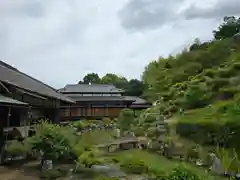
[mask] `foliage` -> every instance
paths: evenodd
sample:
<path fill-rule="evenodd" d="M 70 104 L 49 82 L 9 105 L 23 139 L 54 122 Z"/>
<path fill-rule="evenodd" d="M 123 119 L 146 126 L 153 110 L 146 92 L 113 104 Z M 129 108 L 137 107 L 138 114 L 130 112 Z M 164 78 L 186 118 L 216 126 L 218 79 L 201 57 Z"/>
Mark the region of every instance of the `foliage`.
<path fill-rule="evenodd" d="M 144 87 L 143 82 L 137 79 L 131 79 L 128 81 L 125 77 L 119 76 L 115 74 L 111 73 L 107 73 L 102 77 L 98 77 L 100 76 L 96 73 L 90 73 L 86 75 L 85 75 L 83 79 L 84 80 L 79 81 L 79 84 L 87 84 L 91 83 L 96 84 L 111 84 L 116 86 L 117 88 L 125 90 L 125 91 L 124 95 L 129 96 L 141 96 L 143 93 Z"/>
<path fill-rule="evenodd" d="M 50 124 L 45 122 L 41 122 L 36 129 L 36 133 L 34 136 L 30 137 L 26 140 L 26 143 L 33 149 L 43 152 L 43 158 L 46 159 L 57 160 L 66 157 L 72 157 L 73 149 L 74 146 L 76 142 L 76 138 L 75 133 L 70 127 L 62 127 L 58 125 L 54 124 Z"/>
<path fill-rule="evenodd" d="M 139 174 L 147 173 L 149 167 L 145 164 L 144 160 L 139 159 L 132 156 L 128 156 L 127 158 L 120 162 L 120 166 L 125 170 L 130 173 Z"/>
<path fill-rule="evenodd" d="M 222 103 L 217 103 L 213 105 L 206 108 L 193 110 L 180 116 L 179 117 L 176 128 L 176 132 L 182 137 L 189 139 L 199 144 L 204 145 L 216 146 L 218 145 L 222 147 L 240 149 L 240 144 L 238 138 L 240 134 L 240 124 L 238 120 L 240 118 L 239 109 L 240 106 L 238 98 L 230 101 Z"/>
<path fill-rule="evenodd" d="M 142 95 L 143 94 L 144 86 L 142 82 L 140 80 L 136 79 L 131 79 L 128 83 L 128 88 L 126 90 L 125 95 L 132 96 L 137 96 L 137 97 Z"/>
<path fill-rule="evenodd" d="M 150 152 L 137 149 L 132 149 L 134 150 L 123 151 L 125 152 L 120 152 L 114 155 L 114 158 L 118 159 L 117 163 L 122 164 L 132 164 L 132 166 L 125 165 L 127 166 L 125 167 L 138 167 L 137 170 L 142 169 L 141 171 L 146 172 L 146 173 L 149 177 L 153 177 L 157 179 L 170 180 L 165 178 L 175 177 L 180 179 L 181 178 L 176 175 L 181 175 L 193 177 L 199 176 L 206 180 L 220 180 L 225 179 L 220 177 L 215 177 L 205 172 L 204 169 L 198 168 L 195 166 L 190 164 L 177 161 L 169 160 L 155 153 L 150 153 Z M 182 172 L 178 172 L 179 169 Z M 140 171 L 136 171 L 137 173 Z M 129 163 L 124 163 L 127 162 Z"/>
<path fill-rule="evenodd" d="M 129 130 L 134 123 L 134 115 L 133 110 L 125 108 L 126 109 L 124 109 L 120 112 L 119 117 L 118 124 L 117 124 L 121 131 L 122 132 Z"/>
<path fill-rule="evenodd" d="M 116 178 L 110 177 L 101 176 L 94 179 L 95 180 L 120 180 L 120 178 Z"/>
<path fill-rule="evenodd" d="M 108 118 L 104 118 L 101 120 L 83 120 L 75 121 L 70 124 L 71 126 L 77 129 L 77 131 L 87 130 L 97 128 L 103 128 L 107 126 L 112 126 L 116 123 L 115 122 Z"/>
<path fill-rule="evenodd" d="M 103 120 L 102 120 L 105 125 L 109 125 L 113 123 L 110 118 L 103 118 Z"/>
<path fill-rule="evenodd" d="M 31 150 L 26 146 L 28 145 L 23 144 L 23 143 L 16 140 L 11 140 L 13 141 L 8 141 L 6 145 L 5 149 L 8 154 L 8 155 L 13 156 L 24 155 L 24 154 L 29 152 Z"/>
<path fill-rule="evenodd" d="M 228 172 L 234 173 L 236 174 L 240 172 L 240 160 L 238 156 L 238 155 L 235 150 L 231 150 L 231 151 L 226 149 L 217 147 L 216 154 L 219 159 L 220 159 L 221 163 L 222 167 L 223 166 L 225 174 L 226 173 L 230 173 Z"/>
<path fill-rule="evenodd" d="M 237 18 L 233 16 L 226 16 L 225 18 L 224 16 L 224 21 L 218 28 L 218 30 L 213 31 L 215 39 L 221 39 L 233 37 L 234 35 L 240 32 L 240 18 Z"/>
<path fill-rule="evenodd" d="M 95 130 L 87 132 L 82 133 L 78 138 L 78 142 L 81 146 L 85 147 L 86 146 L 92 146 L 100 144 L 105 144 L 110 142 L 114 140 L 115 131 L 110 129 L 111 130 L 106 130 L 102 129 L 104 130 Z"/>
<path fill-rule="evenodd" d="M 73 127 L 77 128 L 78 131 L 82 130 L 86 128 L 88 128 L 89 124 L 85 121 L 76 121 L 72 123 Z"/>
<path fill-rule="evenodd" d="M 86 75 L 85 75 L 82 82 L 81 80 L 79 83 L 79 84 L 83 84 L 82 83 L 84 84 L 95 83 L 95 84 L 100 83 L 101 79 L 98 75 L 97 73 L 90 73 Z"/>
<path fill-rule="evenodd" d="M 175 56 L 170 56 L 166 58 L 161 57 L 157 60 L 150 62 L 146 67 L 142 75 L 142 80 L 145 87 L 144 95 L 151 101 L 158 101 L 159 112 L 164 115 L 169 116 L 178 113 L 181 109 L 188 110 L 205 107 L 219 100 L 226 100 L 231 99 L 238 95 L 240 91 L 238 80 L 239 72 L 235 66 L 239 64 L 240 58 L 239 49 L 240 51 L 240 44 L 233 38 L 221 38 L 221 40 L 215 40 L 207 42 L 203 42 L 196 40 L 190 48 L 189 50 L 185 50 Z M 240 20 L 235 19 L 237 23 Z"/>
<path fill-rule="evenodd" d="M 165 177 L 164 176 L 163 180 L 184 180 L 182 179 L 187 180 L 203 180 L 206 178 L 199 176 L 199 175 L 195 173 L 183 166 L 180 166 L 176 168 Z"/>
<path fill-rule="evenodd" d="M 101 162 L 99 152 L 95 149 L 85 149 L 85 150 L 78 158 L 78 164 L 79 166 L 83 166 L 87 168 L 91 168 L 93 165 L 100 164 Z"/>

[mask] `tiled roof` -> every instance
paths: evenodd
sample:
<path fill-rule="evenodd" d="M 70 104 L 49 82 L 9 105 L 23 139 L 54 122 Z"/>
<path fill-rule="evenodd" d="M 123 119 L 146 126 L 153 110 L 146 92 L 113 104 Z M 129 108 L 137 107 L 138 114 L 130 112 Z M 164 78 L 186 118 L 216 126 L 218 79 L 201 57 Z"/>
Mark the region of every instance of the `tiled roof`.
<path fill-rule="evenodd" d="M 0 62 L 0 81 L 4 82 L 23 89 L 32 92 L 37 93 L 44 96 L 49 97 L 56 99 L 62 100 L 62 101 L 74 103 L 74 101 L 63 95 L 64 94 L 59 93 L 53 88 L 36 79 L 33 78 L 23 73 L 9 65 L 1 61 Z"/>
<path fill-rule="evenodd" d="M 86 84 L 69 84 L 64 87 L 65 88 L 59 89 L 59 92 L 64 93 L 121 93 L 124 91 L 122 90 L 117 88 L 113 85 L 103 84 L 90 84 L 92 85 Z"/>
<path fill-rule="evenodd" d="M 24 106 L 29 105 L 27 103 L 16 100 L 2 95 L 0 93 L 0 104 L 11 104 Z"/>
<path fill-rule="evenodd" d="M 148 103 L 146 100 L 138 97 L 132 96 L 125 96 L 125 99 L 134 101 L 133 104 L 144 104 Z"/>

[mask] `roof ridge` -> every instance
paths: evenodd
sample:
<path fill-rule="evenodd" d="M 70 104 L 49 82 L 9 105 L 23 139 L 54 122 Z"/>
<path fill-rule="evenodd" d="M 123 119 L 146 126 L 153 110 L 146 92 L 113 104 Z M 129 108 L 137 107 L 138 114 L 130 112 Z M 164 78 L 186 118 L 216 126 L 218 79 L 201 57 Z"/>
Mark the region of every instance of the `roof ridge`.
<path fill-rule="evenodd" d="M 44 86 L 53 91 L 57 94 L 63 96 L 63 98 L 69 99 L 71 102 L 72 100 L 60 93 L 54 88 L 39 80 L 17 69 L 6 63 L 2 61 L 0 61 L 0 66 L 16 73 L 20 73 L 19 74 L 29 78 L 34 81 L 39 83 Z M 49 97 L 53 97 L 57 99 L 59 98 L 50 95 L 50 94 L 39 92 L 35 90 L 31 90 L 31 89 L 24 87 L 20 87 L 23 89 L 39 94 Z M 10 84 L 15 85 L 14 83 L 8 82 L 6 82 Z"/>
<path fill-rule="evenodd" d="M 99 84 L 101 83 L 97 84 L 91 83 L 93 84 L 67 84 L 64 86 L 76 86 L 80 85 L 81 87 L 81 85 L 88 86 L 96 85 L 97 86 L 114 86 L 115 88 L 115 85 L 111 84 Z"/>
<path fill-rule="evenodd" d="M 19 71 L 19 70 L 11 65 L 8 64 L 1 60 L 0 61 L 0 65 L 4 67 L 8 68 L 15 71 Z"/>
<path fill-rule="evenodd" d="M 6 66 L 3 65 L 4 67 L 9 69 L 12 70 L 16 69 L 18 73 L 19 73 L 32 79 L 33 80 L 34 80 L 42 84 L 55 91 L 56 92 L 58 91 L 54 88 L 39 80 L 25 73 L 24 73 L 18 69 L 17 69 L 6 63 L 2 61 L 0 61 L 1 62 L 4 64 L 6 64 Z M 15 69 L 12 69 L 13 68 Z"/>

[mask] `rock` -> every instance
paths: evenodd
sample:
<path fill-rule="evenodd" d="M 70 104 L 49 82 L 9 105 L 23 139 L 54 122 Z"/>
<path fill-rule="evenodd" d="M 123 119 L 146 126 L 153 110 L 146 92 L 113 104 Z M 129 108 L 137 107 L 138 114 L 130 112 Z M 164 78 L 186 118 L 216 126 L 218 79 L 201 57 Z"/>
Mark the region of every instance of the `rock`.
<path fill-rule="evenodd" d="M 52 165 L 52 160 L 43 160 L 43 164 L 42 169 L 45 170 L 52 170 L 53 166 Z"/>
<path fill-rule="evenodd" d="M 197 160 L 196 163 L 197 166 L 203 166 L 203 164 L 202 160 Z"/>
<path fill-rule="evenodd" d="M 216 155 L 212 153 L 210 156 L 213 158 L 213 163 L 211 167 L 211 169 L 213 172 L 218 174 L 219 175 L 224 175 L 225 171 L 224 173 L 224 169 L 222 165 L 221 161 Z"/>

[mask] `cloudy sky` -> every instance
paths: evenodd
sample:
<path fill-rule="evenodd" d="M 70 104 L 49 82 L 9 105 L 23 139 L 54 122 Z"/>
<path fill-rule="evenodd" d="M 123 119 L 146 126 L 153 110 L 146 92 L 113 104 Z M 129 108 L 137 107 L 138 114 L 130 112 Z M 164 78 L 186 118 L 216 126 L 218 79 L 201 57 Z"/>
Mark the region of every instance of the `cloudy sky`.
<path fill-rule="evenodd" d="M 195 0 L 88 0 L 0 0 L 0 59 L 14 66 L 20 70 L 51 85 L 57 89 L 68 83 L 75 83 L 81 79 L 86 73 L 96 72 L 100 75 L 110 72 L 125 76 L 128 78 L 139 78 L 145 66 L 152 60 L 156 59 L 160 56 L 166 56 L 171 53 L 175 53 L 185 47 L 197 37 L 203 40 L 211 39 L 212 35 L 211 32 L 220 23 L 223 16 L 228 15 L 236 15 L 240 14 L 240 5 L 239 0 Z"/>

